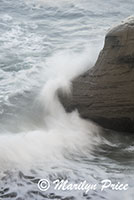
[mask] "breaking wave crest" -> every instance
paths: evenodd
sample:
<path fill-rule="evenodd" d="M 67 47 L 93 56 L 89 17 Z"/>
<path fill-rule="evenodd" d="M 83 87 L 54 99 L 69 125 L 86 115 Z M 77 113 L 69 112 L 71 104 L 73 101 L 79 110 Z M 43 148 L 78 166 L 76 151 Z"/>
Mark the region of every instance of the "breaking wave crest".
<path fill-rule="evenodd" d="M 34 115 L 38 118 L 39 113 L 41 114 L 42 126 L 38 126 L 33 130 L 29 131 L 22 131 L 21 133 L 13 134 L 2 134 L 0 137 L 0 159 L 2 164 L 1 168 L 9 167 L 26 166 L 31 167 L 36 159 L 36 164 L 47 162 L 53 160 L 57 160 L 64 159 L 65 155 L 71 153 L 84 154 L 93 148 L 94 145 L 100 143 L 100 138 L 97 133 L 99 132 L 99 128 L 94 124 L 81 118 L 76 110 L 71 113 L 67 113 L 62 105 L 59 100 L 58 95 L 58 91 L 61 90 L 67 94 L 71 94 L 71 81 L 77 76 L 86 70 L 90 65 L 92 66 L 93 62 L 89 63 L 88 53 L 80 56 L 82 57 L 76 59 L 77 54 L 75 55 L 59 53 L 55 55 L 46 62 L 46 66 L 48 66 L 48 69 L 46 73 L 48 75 L 48 79 L 43 87 L 36 100 L 33 100 L 35 107 L 42 111 L 36 114 L 36 108 Z M 23 121 L 20 121 L 20 124 L 23 124 Z"/>

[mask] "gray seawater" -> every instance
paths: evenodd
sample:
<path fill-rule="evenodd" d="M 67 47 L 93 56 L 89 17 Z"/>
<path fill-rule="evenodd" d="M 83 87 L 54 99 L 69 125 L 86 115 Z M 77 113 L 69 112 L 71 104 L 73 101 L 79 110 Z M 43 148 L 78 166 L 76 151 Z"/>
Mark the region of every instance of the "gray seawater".
<path fill-rule="evenodd" d="M 130 0 L 126 1 L 122 0 L 117 1 L 113 0 L 47 0 L 0 0 L 0 108 L 0 199 L 33 200 L 51 199 L 78 200 L 91 199 L 95 200 L 104 199 L 122 199 L 133 200 L 134 191 L 134 136 L 129 134 L 119 133 L 107 130 L 103 130 L 90 122 L 81 119 L 76 111 L 67 115 L 57 98 L 56 93 L 59 87 L 68 90 L 69 82 L 76 74 L 80 74 L 94 63 L 99 52 L 103 45 L 104 37 L 110 27 L 127 17 L 133 14 L 134 6 L 134 1 Z M 56 179 L 66 179 L 71 183 L 78 183 L 85 180 L 89 183 L 99 185 L 95 191 L 91 190 L 86 194 L 83 190 L 71 191 L 55 191 L 53 187 L 46 191 L 40 191 L 37 185 L 38 181 L 43 178 L 49 180 L 51 184 Z M 116 191 L 109 188 L 102 192 L 100 182 L 105 179 L 109 179 L 114 183 L 129 184 L 128 191 Z"/>

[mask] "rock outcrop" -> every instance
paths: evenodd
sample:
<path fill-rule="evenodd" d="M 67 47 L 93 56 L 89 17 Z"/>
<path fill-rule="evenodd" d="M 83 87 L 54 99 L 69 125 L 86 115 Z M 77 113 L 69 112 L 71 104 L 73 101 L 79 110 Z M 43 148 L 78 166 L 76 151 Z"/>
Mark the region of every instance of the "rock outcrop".
<path fill-rule="evenodd" d="M 94 67 L 84 74 L 73 81 L 73 93 L 71 98 L 61 98 L 61 100 L 67 110 L 70 111 L 77 107 L 79 112 L 82 117 L 90 119 L 96 122 L 103 127 L 114 130 L 118 131 L 129 132 L 134 132 L 134 17 L 131 17 L 115 27 L 110 30 L 106 36 L 103 50 L 101 51 L 97 61 Z"/>

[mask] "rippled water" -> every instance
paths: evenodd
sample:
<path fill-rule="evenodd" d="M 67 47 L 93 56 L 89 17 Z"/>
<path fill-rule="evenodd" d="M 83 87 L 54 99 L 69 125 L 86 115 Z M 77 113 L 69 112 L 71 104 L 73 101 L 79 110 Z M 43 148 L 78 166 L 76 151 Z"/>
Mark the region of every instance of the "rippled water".
<path fill-rule="evenodd" d="M 81 0 L 14 0 L 1 0 L 0 5 L 0 107 L 0 199 L 6 199 L 31 200 L 54 199 L 70 200 L 77 199 L 121 199 L 133 200 L 134 191 L 134 160 L 133 156 L 134 150 L 134 136 L 105 130 L 105 131 L 90 122 L 81 119 L 76 111 L 67 115 L 57 98 L 56 92 L 60 88 L 69 92 L 70 81 L 74 77 L 93 65 L 99 52 L 103 45 L 104 37 L 108 29 L 116 23 L 133 14 L 134 5 L 132 0 L 127 1 Z M 57 179 L 66 179 L 74 184 L 85 180 L 90 183 L 99 185 L 97 191 L 89 191 L 87 195 L 84 191 L 55 191 L 53 187 L 43 193 L 36 185 L 41 178 L 49 179 L 50 183 Z M 126 191 L 117 191 L 110 189 L 100 192 L 101 182 L 104 179 L 109 179 L 114 183 L 128 183 L 130 188 Z"/>

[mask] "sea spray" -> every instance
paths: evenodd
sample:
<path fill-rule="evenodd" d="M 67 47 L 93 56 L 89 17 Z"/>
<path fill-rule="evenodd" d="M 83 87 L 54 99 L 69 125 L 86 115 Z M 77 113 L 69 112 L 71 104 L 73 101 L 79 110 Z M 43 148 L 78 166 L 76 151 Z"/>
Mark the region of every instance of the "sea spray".
<path fill-rule="evenodd" d="M 36 159 L 36 164 L 41 162 L 45 162 L 50 161 L 55 159 L 58 160 L 64 157 L 64 152 L 81 154 L 82 153 L 86 153 L 86 149 L 92 149 L 93 145 L 100 142 L 100 137 L 95 135 L 99 132 L 99 128 L 90 122 L 80 118 L 79 114 L 76 110 L 71 113 L 67 113 L 61 104 L 58 98 L 58 91 L 61 90 L 66 93 L 71 93 L 71 81 L 77 76 L 84 71 L 84 65 L 87 70 L 88 62 L 85 56 L 79 59 L 75 56 L 58 54 L 54 56 L 48 60 L 46 65 L 49 66 L 48 70 L 49 78 L 42 89 L 36 100 L 36 103 L 43 108 L 42 123 L 44 123 L 44 127 L 36 127 L 35 130 L 27 131 L 16 134 L 2 134 L 0 141 L 0 151 L 1 167 L 10 166 L 14 167 L 19 165 L 32 166 Z M 23 121 L 19 123 L 23 125 Z M 55 66 L 52 65 L 55 63 Z"/>

